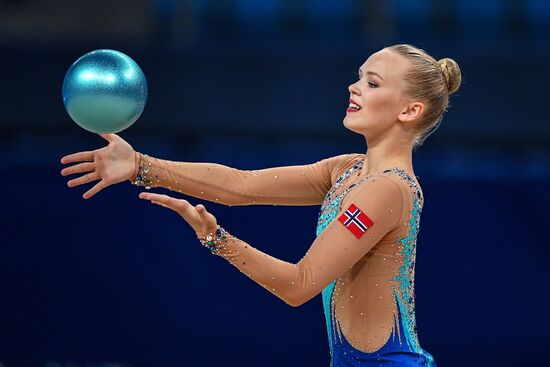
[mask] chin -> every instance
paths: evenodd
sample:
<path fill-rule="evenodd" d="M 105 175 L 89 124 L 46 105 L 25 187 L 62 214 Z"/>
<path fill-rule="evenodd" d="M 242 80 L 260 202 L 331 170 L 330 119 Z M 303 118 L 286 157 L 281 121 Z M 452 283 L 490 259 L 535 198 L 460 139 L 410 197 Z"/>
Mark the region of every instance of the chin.
<path fill-rule="evenodd" d="M 345 126 L 349 128 L 352 124 L 353 126 L 353 120 L 354 120 L 352 117 L 351 119 L 349 115 L 346 115 L 343 120 L 344 127 Z"/>
<path fill-rule="evenodd" d="M 353 119 L 350 119 L 347 115 L 343 120 L 343 124 L 347 129 L 357 133 L 361 133 L 362 130 L 364 130 L 364 126 L 361 126 L 357 124 L 357 121 L 354 123 Z"/>

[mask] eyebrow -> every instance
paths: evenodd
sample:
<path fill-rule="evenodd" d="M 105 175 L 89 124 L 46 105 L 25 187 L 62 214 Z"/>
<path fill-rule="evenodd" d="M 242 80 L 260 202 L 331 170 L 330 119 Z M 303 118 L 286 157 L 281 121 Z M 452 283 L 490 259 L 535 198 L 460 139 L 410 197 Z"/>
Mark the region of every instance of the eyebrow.
<path fill-rule="evenodd" d="M 378 77 L 383 80 L 385 79 L 378 74 L 378 73 L 372 71 L 368 71 L 365 73 L 369 74 L 374 75 Z M 359 74 L 362 75 L 362 70 L 363 69 L 359 68 Z"/>

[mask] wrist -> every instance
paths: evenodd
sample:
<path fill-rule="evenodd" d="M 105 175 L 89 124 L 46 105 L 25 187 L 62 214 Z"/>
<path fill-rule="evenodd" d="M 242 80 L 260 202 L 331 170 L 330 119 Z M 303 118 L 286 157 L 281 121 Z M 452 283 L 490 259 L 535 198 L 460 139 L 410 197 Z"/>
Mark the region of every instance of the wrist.
<path fill-rule="evenodd" d="M 228 233 L 221 227 L 218 224 L 213 231 L 207 232 L 196 232 L 199 240 L 202 245 L 210 250 L 214 254 L 220 255 L 220 251 L 227 245 L 227 239 Z"/>
<path fill-rule="evenodd" d="M 152 186 L 151 177 L 149 174 L 151 167 L 152 163 L 147 161 L 148 154 L 143 154 L 136 152 L 134 156 L 134 164 L 137 165 L 137 173 L 134 167 L 134 172 L 130 180 L 131 183 L 138 186 L 143 186 L 147 189 L 150 189 Z"/>
<path fill-rule="evenodd" d="M 141 155 L 139 152 L 135 151 L 134 152 L 134 169 L 132 174 L 130 178 L 129 178 L 131 182 L 135 181 L 139 171 L 139 167 L 141 162 Z"/>
<path fill-rule="evenodd" d="M 202 230 L 195 231 L 196 235 L 199 239 L 203 239 L 210 234 L 214 234 L 215 235 L 218 229 L 221 228 L 220 225 L 217 224 L 213 226 Z"/>

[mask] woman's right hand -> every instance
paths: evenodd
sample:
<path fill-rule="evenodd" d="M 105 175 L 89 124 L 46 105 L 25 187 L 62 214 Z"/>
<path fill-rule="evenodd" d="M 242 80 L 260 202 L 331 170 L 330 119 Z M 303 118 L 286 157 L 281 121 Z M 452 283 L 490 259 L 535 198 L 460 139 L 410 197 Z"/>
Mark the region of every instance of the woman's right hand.
<path fill-rule="evenodd" d="M 107 146 L 93 151 L 87 151 L 75 153 L 65 156 L 61 160 L 61 164 L 78 163 L 60 170 L 63 176 L 77 173 L 90 172 L 68 181 L 67 186 L 73 187 L 94 181 L 100 180 L 97 184 L 82 195 L 84 199 L 90 198 L 104 188 L 109 186 L 129 179 L 134 175 L 136 168 L 135 152 L 131 145 L 116 134 L 98 134 L 110 143 Z"/>

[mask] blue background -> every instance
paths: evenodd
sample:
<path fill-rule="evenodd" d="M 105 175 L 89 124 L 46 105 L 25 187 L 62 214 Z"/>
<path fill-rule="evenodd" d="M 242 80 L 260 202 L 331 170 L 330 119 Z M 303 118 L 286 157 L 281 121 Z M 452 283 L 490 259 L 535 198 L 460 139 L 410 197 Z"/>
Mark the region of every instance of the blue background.
<path fill-rule="evenodd" d="M 201 247 L 187 224 L 174 213 L 136 198 L 141 189 L 127 182 L 108 188 L 89 201 L 81 198 L 87 187 L 68 189 L 58 160 L 67 153 L 104 147 L 106 141 L 78 127 L 64 112 L 60 89 L 66 69 L 80 56 L 96 48 L 114 48 L 131 56 L 143 68 L 149 84 L 149 99 L 141 119 L 120 135 L 139 151 L 170 160 L 220 163 L 243 169 L 310 163 L 337 154 L 366 151 L 364 140 L 341 125 L 348 99 L 347 86 L 355 80 L 357 68 L 376 50 L 395 43 L 411 43 L 426 49 L 437 58 L 452 57 L 461 65 L 464 81 L 440 127 L 414 154 L 415 169 L 426 197 L 417 248 L 416 291 L 418 333 L 422 347 L 433 354 L 439 366 L 547 366 L 550 349 L 547 287 L 549 282 L 550 132 L 549 118 L 550 4 L 546 1 L 448 1 L 329 1 L 313 0 L 213 1 L 142 0 L 98 1 L 0 1 L 0 137 L 0 179 L 2 238 L 0 249 L 0 365 L 6 366 L 211 366 L 328 366 L 329 352 L 320 296 L 298 308 L 292 308 Z M 263 251 L 287 261 L 298 262 L 314 239 L 318 207 L 228 206 L 205 203 L 226 229 Z"/>

